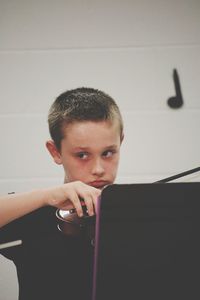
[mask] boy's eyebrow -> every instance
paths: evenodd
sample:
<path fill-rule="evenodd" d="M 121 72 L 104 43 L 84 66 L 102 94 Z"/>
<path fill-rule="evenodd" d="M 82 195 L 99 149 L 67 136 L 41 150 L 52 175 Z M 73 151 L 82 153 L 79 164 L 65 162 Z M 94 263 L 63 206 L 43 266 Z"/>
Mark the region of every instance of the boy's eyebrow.
<path fill-rule="evenodd" d="M 115 148 L 119 147 L 115 144 L 107 146 L 106 145 L 105 149 L 108 149 L 113 148 L 111 149 Z"/>
<path fill-rule="evenodd" d="M 90 147 L 85 146 L 87 147 L 85 147 L 81 146 L 79 147 L 75 147 L 74 150 L 77 151 L 85 151 L 90 150 Z M 102 149 L 106 149 L 104 150 L 109 149 L 117 148 L 117 145 L 115 144 L 111 144 L 113 145 L 106 146 Z"/>
<path fill-rule="evenodd" d="M 75 147 L 74 150 L 79 151 L 84 151 L 89 149 L 89 147 L 84 147 L 80 146 L 82 147 Z"/>

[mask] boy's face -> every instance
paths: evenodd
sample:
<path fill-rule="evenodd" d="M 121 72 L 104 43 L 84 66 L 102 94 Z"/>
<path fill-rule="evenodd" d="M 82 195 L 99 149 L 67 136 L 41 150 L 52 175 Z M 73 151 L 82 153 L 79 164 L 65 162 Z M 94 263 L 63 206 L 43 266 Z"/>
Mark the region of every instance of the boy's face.
<path fill-rule="evenodd" d="M 69 125 L 64 130 L 64 138 L 61 142 L 61 150 L 53 153 L 50 151 L 56 163 L 63 165 L 65 172 L 65 182 L 80 181 L 100 189 L 109 184 L 113 183 L 116 177 L 119 160 L 120 152 L 121 139 L 118 122 L 100 121 L 98 122 L 89 121 L 75 122 Z"/>

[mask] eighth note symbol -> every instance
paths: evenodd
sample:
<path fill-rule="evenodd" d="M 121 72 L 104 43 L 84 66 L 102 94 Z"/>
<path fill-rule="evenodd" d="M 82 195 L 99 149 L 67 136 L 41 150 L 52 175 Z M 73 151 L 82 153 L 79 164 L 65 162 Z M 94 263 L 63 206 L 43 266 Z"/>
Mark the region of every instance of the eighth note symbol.
<path fill-rule="evenodd" d="M 176 69 L 174 69 L 173 72 L 173 77 L 175 88 L 175 93 L 176 95 L 172 97 L 171 96 L 168 100 L 168 103 L 169 107 L 174 108 L 178 108 L 182 107 L 183 103 L 182 93 L 181 90 L 179 78 L 178 73 Z"/>

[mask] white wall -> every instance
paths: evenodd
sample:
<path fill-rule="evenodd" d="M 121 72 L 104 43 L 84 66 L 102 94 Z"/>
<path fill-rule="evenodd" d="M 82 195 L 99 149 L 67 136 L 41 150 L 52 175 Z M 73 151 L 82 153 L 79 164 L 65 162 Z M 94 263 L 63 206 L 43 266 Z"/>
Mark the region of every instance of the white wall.
<path fill-rule="evenodd" d="M 200 142 L 199 138 L 200 118 L 200 0 L 123 0 L 103 0 L 99 1 L 91 0 L 59 1 L 47 0 L 0 0 L 0 134 L 1 138 L 0 175 L 0 194 L 12 191 L 18 192 L 59 183 L 63 181 L 63 172 L 61 168 L 54 165 L 45 148 L 45 141 L 48 137 L 47 112 L 55 97 L 65 90 L 81 86 L 87 86 L 102 89 L 115 98 L 121 109 L 125 124 L 125 139 L 117 182 L 151 182 L 199 166 L 199 158 Z M 18 289 L 14 265 L 0 256 L 0 300 L 16 300 Z M 175 110 L 167 107 L 167 99 L 175 94 L 172 72 L 175 67 L 178 71 L 184 100 L 183 108 Z M 183 180 L 200 181 L 200 175 L 196 174 Z M 9 289 L 11 283 L 13 290 Z"/>

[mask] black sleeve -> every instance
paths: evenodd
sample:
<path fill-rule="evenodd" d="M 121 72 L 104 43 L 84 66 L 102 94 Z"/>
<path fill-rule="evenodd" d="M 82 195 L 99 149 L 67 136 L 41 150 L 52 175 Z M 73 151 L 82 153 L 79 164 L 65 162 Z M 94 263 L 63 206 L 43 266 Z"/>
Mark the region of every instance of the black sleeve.
<path fill-rule="evenodd" d="M 52 207 L 44 207 L 28 214 L 4 226 L 0 230 L 0 244 L 10 242 L 17 240 L 22 240 L 22 245 L 3 249 L 0 249 L 0 253 L 13 261 L 23 248 L 23 245 L 28 241 L 40 239 L 44 236 L 51 234 L 57 230 L 55 213 L 56 209 Z"/>

